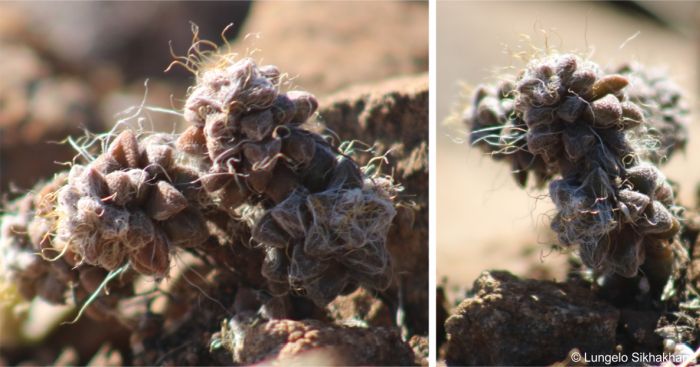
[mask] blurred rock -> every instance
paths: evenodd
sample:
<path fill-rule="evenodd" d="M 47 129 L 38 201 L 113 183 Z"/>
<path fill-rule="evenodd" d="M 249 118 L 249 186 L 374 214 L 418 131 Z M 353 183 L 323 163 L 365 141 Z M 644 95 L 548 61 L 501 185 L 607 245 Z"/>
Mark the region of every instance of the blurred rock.
<path fill-rule="evenodd" d="M 51 62 L 51 57 L 43 53 L 33 40 L 35 36 L 28 23 L 22 21 L 21 18 L 0 28 L 0 44 L 0 53 L 4 61 L 0 64 L 0 192 L 7 190 L 11 182 L 22 188 L 30 188 L 37 179 L 48 177 L 62 167 L 55 163 L 69 161 L 75 152 L 69 145 L 56 143 L 71 134 L 80 134 L 82 128 L 96 129 L 99 125 L 95 112 L 95 102 L 90 87 L 71 74 L 65 73 L 61 66 Z"/>
<path fill-rule="evenodd" d="M 341 139 L 353 138 L 370 144 L 378 140 L 381 143 L 400 142 L 410 148 L 415 148 L 423 141 L 428 141 L 428 94 L 429 80 L 427 74 L 412 75 L 381 80 L 372 84 L 357 84 L 321 99 L 318 114 L 322 123 L 339 135 Z"/>
<path fill-rule="evenodd" d="M 413 351 L 401 338 L 397 329 L 383 328 L 364 328 L 333 325 L 314 320 L 295 321 L 291 320 L 277 320 L 263 321 L 256 318 L 243 321 L 235 318 L 222 331 L 224 345 L 233 355 L 233 362 L 247 365 L 257 363 L 263 363 L 267 365 L 281 365 L 298 364 L 303 360 L 312 365 L 412 365 L 414 361 Z"/>
<path fill-rule="evenodd" d="M 132 3 L 110 2 L 103 3 L 81 2 L 67 4 L 58 2 L 25 2 L 14 4 L 17 10 L 27 14 L 35 29 L 43 35 L 50 50 L 62 60 L 77 69 L 101 67 L 112 65 L 123 71 L 127 80 L 141 80 L 146 77 L 164 77 L 163 71 L 172 60 L 169 48 L 169 42 L 173 43 L 173 50 L 178 54 L 185 54 L 192 42 L 191 22 L 198 24 L 200 38 L 222 43 L 221 32 L 230 22 L 236 25 L 225 35 L 231 39 L 235 38 L 247 14 L 250 4 L 246 2 L 219 2 L 204 1 L 163 3 L 153 2 L 136 2 Z M 183 70 L 177 70 L 167 78 L 185 80 L 192 76 Z"/>
<path fill-rule="evenodd" d="M 684 213 L 683 222 L 684 225 L 681 234 L 681 238 L 685 246 L 687 247 L 690 258 L 690 262 L 687 268 L 687 278 L 691 288 L 696 289 L 700 284 L 700 211 L 696 210 L 688 210 Z"/>
<path fill-rule="evenodd" d="M 360 287 L 359 289 L 348 295 L 338 297 L 327 306 L 333 320 L 346 324 L 361 323 L 367 326 L 382 326 L 389 327 L 394 325 L 394 321 L 391 313 L 388 307 L 379 299 L 375 297 L 368 291 Z"/>
<path fill-rule="evenodd" d="M 356 2 L 260 2 L 254 4 L 241 35 L 256 35 L 255 39 L 240 40 L 234 46 L 234 50 L 241 52 L 247 49 L 260 49 L 256 55 L 276 65 L 283 71 L 296 78 L 293 83 L 319 96 L 356 83 L 380 80 L 392 76 L 428 71 L 428 2 L 366 2 L 359 6 Z"/>
<path fill-rule="evenodd" d="M 659 335 L 654 332 L 662 312 L 650 310 L 620 309 L 619 330 L 622 332 L 618 335 L 617 342 L 625 346 L 624 350 L 628 354 L 635 352 L 643 353 L 652 351 L 661 352 L 662 343 L 663 339 Z"/>
<path fill-rule="evenodd" d="M 58 357 L 52 364 L 57 367 L 69 366 L 73 366 L 77 365 L 79 361 L 79 357 L 77 351 L 71 347 L 66 347 L 61 353 Z"/>
<path fill-rule="evenodd" d="M 76 324 L 62 325 L 54 329 L 50 334 L 39 342 L 17 347 L 6 348 L 0 345 L 0 356 L 5 359 L 9 365 L 16 365 L 24 362 L 30 365 L 60 365 L 64 363 L 68 365 L 86 365 L 98 352 L 103 345 L 107 343 L 123 354 L 128 345 L 129 331 L 117 322 L 113 320 L 101 321 L 96 321 L 87 317 L 82 317 Z M 129 363 L 128 359 L 125 364 Z"/>
<path fill-rule="evenodd" d="M 437 347 L 438 349 L 442 346 L 446 339 L 445 322 L 449 316 L 449 305 L 446 297 L 445 290 L 443 286 L 438 286 L 436 292 L 436 333 Z"/>
<path fill-rule="evenodd" d="M 596 298 L 589 289 L 575 284 L 519 279 L 506 271 L 483 272 L 474 283 L 473 296 L 463 301 L 445 324 L 448 337 L 446 349 L 446 362 L 451 365 L 544 365 L 563 360 L 573 348 L 592 354 L 610 354 L 615 346 L 615 335 L 620 315 L 618 310 Z"/>
<path fill-rule="evenodd" d="M 123 358 L 119 351 L 112 348 L 109 344 L 106 344 L 101 347 L 93 357 L 88 364 L 88 366 L 98 366 L 102 367 L 111 366 L 120 366 L 124 365 Z"/>
<path fill-rule="evenodd" d="M 408 342 L 413 350 L 415 357 L 415 364 L 422 366 L 429 366 L 429 341 L 428 337 L 417 335 L 415 335 L 410 338 Z"/>

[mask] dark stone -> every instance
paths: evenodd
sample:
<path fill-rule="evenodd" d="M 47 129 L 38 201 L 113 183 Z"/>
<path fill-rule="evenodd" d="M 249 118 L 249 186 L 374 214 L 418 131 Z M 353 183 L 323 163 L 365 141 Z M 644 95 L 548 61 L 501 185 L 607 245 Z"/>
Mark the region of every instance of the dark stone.
<path fill-rule="evenodd" d="M 618 310 L 598 299 L 589 289 L 577 284 L 519 279 L 506 271 L 483 272 L 475 282 L 471 297 L 463 301 L 445 323 L 448 338 L 446 348 L 446 362 L 451 365 L 546 365 L 565 359 L 569 351 L 575 348 L 590 354 L 604 354 L 613 352 L 619 315 Z"/>

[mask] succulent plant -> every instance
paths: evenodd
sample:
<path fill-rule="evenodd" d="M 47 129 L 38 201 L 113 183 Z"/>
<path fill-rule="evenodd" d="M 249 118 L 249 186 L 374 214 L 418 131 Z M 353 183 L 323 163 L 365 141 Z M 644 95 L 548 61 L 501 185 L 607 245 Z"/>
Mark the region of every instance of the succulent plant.
<path fill-rule="evenodd" d="M 45 201 L 41 199 L 50 197 L 49 193 L 58 188 L 65 179 L 65 175 L 56 177 L 53 182 L 37 185 L 40 192 L 27 195 L 6 206 L 6 212 L 3 216 L 0 231 L 1 272 L 8 280 L 17 284 L 17 288 L 26 299 L 31 299 L 38 296 L 55 303 L 63 303 L 67 286 L 66 282 L 61 282 L 56 274 L 63 274 L 68 265 L 63 261 L 52 262 L 46 261 L 39 255 L 43 249 L 49 247 L 46 235 L 50 230 L 51 224 L 48 219 L 43 218 L 35 214 L 43 209 Z"/>
<path fill-rule="evenodd" d="M 167 276 L 175 248 L 191 248 L 209 252 L 212 245 L 204 242 L 230 230 L 243 220 L 240 210 L 253 207 L 252 238 L 265 255 L 259 271 L 267 281 L 267 290 L 277 297 L 291 292 L 307 297 L 323 307 L 338 295 L 362 286 L 372 289 L 386 289 L 392 280 L 391 257 L 384 243 L 396 212 L 393 202 L 396 188 L 391 179 L 377 174 L 370 175 L 321 136 L 301 127 L 316 111 L 317 101 L 312 94 L 297 91 L 281 92 L 279 71 L 273 66 L 258 67 L 250 58 L 235 62 L 227 61 L 201 73 L 186 103 L 184 117 L 192 125 L 181 134 L 137 133 L 130 129 L 123 130 L 110 142 L 112 132 L 101 136 L 102 150 L 81 151 L 87 162 L 75 165 L 52 184 L 51 203 L 43 203 L 42 216 L 26 210 L 17 217 L 4 216 L 4 227 L 43 223 L 41 237 L 28 242 L 35 248 L 41 244 L 59 255 L 50 266 L 61 264 L 105 275 L 129 265 L 137 273 L 158 278 Z M 5 233 L 10 248 L 25 254 L 29 246 L 15 242 L 26 238 L 15 236 L 8 228 Z M 31 257 L 32 263 L 45 271 L 49 265 L 41 258 Z M 80 275 L 79 270 L 71 272 L 63 287 Z"/>
<path fill-rule="evenodd" d="M 684 150 L 688 138 L 689 112 L 688 102 L 684 97 L 683 92 L 679 86 L 670 79 L 666 71 L 661 68 L 646 68 L 638 63 L 628 63 L 618 67 L 615 71 L 629 80 L 629 84 L 625 89 L 625 98 L 640 107 L 644 113 L 644 124 L 630 132 L 630 138 L 643 148 L 639 152 L 645 160 L 658 164 L 664 164 L 676 151 Z"/>
<path fill-rule="evenodd" d="M 53 209 L 56 204 L 57 192 L 67 181 L 67 174 L 58 174 L 50 182 L 38 184 L 33 191 L 7 206 L 7 213 L 3 215 L 0 236 L 0 274 L 15 285 L 25 299 L 30 300 L 37 296 L 53 304 L 66 304 L 71 298 L 77 303 L 81 303 L 97 290 L 107 275 L 107 271 L 99 267 L 86 264 L 79 264 L 79 256 L 68 249 L 59 256 L 52 243 L 51 234 L 56 224 L 56 218 L 53 214 Z M 119 299 L 133 295 L 133 288 L 130 282 L 131 276 L 110 283 L 110 295 L 102 295 L 95 300 L 87 312 L 92 318 L 101 319 L 114 310 Z"/>
<path fill-rule="evenodd" d="M 482 134 L 495 134 L 488 139 L 499 144 L 488 145 L 487 149 L 519 147 L 515 149 L 497 151 L 497 156 L 504 155 L 512 161 L 517 161 L 516 155 L 530 154 L 544 163 L 524 167 L 544 179 L 556 174 L 562 177 L 550 180 L 549 193 L 558 210 L 551 224 L 562 244 L 579 246 L 582 259 L 585 264 L 603 273 L 615 273 L 628 277 L 634 276 L 645 262 L 668 262 L 680 228 L 676 213 L 673 189 L 658 168 L 645 160 L 659 163 L 661 155 L 669 155 L 684 143 L 682 123 L 684 112 L 674 119 L 664 119 L 660 106 L 683 112 L 676 89 L 641 90 L 640 81 L 632 94 L 627 94 L 628 76 L 663 86 L 667 83 L 644 76 L 640 67 L 621 69 L 624 74 L 607 74 L 594 63 L 570 54 L 552 54 L 531 60 L 511 88 L 499 87 L 501 96 L 513 96 L 505 104 L 494 96 L 484 97 L 486 88 L 477 90 L 477 104 L 467 121 L 472 129 L 473 143 L 480 144 Z M 638 142 L 648 137 L 652 130 L 665 149 L 652 152 L 650 147 Z M 516 144 L 508 143 L 512 138 L 508 130 L 494 127 L 492 132 L 487 126 L 503 126 L 514 121 L 519 131 Z M 672 266 L 663 266 L 666 278 Z"/>
<path fill-rule="evenodd" d="M 271 283 L 271 292 L 281 295 L 291 290 L 305 295 L 323 306 L 341 293 L 359 284 L 374 289 L 385 289 L 391 281 L 390 257 L 384 245 L 391 221 L 396 213 L 392 203 L 392 184 L 382 177 L 368 178 L 351 158 L 343 155 L 320 135 L 305 129 L 301 126 L 313 115 L 318 105 L 316 98 L 305 91 L 280 91 L 280 72 L 274 65 L 259 66 L 251 59 L 245 58 L 235 62 L 226 62 L 202 72 L 185 105 L 185 118 L 191 125 L 178 139 L 178 147 L 192 156 L 200 170 L 202 184 L 224 210 L 232 212 L 243 204 L 259 204 L 265 212 L 254 223 L 253 238 L 264 247 L 266 255 L 262 273 Z"/>
<path fill-rule="evenodd" d="M 117 136 L 106 151 L 86 165 L 75 165 L 71 168 L 66 185 L 59 190 L 55 214 L 57 218 L 55 246 L 66 246 L 83 261 L 110 271 L 119 268 L 128 261 L 135 270 L 142 274 L 164 277 L 169 269 L 171 252 L 174 246 L 185 247 L 196 247 L 208 238 L 208 230 L 198 205 L 197 175 L 176 162 L 173 138 L 167 134 L 155 134 L 139 140 L 132 130 L 125 130 Z"/>
<path fill-rule="evenodd" d="M 514 111 L 514 84 L 509 81 L 503 81 L 495 88 L 484 85 L 478 87 L 471 106 L 464 114 L 463 119 L 471 129 L 470 142 L 474 145 L 479 147 L 496 160 L 506 160 L 510 163 L 514 179 L 522 187 L 526 186 L 529 172 L 533 173 L 539 186 L 543 185 L 551 175 L 550 170 L 541 156 L 533 155 L 527 148 L 527 142 L 525 138 L 526 126 L 524 120 Z"/>

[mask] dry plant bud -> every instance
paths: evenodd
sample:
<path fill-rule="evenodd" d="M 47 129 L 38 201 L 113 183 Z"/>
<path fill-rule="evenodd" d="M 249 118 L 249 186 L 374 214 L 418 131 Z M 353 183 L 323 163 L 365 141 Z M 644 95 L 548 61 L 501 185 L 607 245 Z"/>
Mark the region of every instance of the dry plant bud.
<path fill-rule="evenodd" d="M 156 221 L 165 221 L 185 209 L 188 205 L 187 198 L 174 187 L 166 181 L 159 181 L 149 198 L 146 208 L 147 214 Z"/>
<path fill-rule="evenodd" d="M 168 243 L 165 237 L 159 234 L 157 234 L 153 240 L 130 254 L 130 262 L 134 269 L 141 274 L 154 275 L 160 277 L 164 277 L 168 273 L 170 262 Z"/>
<path fill-rule="evenodd" d="M 538 186 L 542 186 L 551 175 L 550 170 L 544 162 L 543 158 L 535 155 L 527 148 L 528 142 L 525 138 L 526 125 L 522 117 L 514 112 L 514 85 L 510 82 L 504 81 L 496 88 L 485 86 L 478 87 L 471 105 L 462 118 L 470 128 L 470 143 L 480 148 L 496 160 L 507 160 L 511 166 L 513 177 L 519 185 L 524 187 L 528 180 L 528 173 L 532 171 Z M 567 114 L 574 114 L 570 110 Z M 569 109 L 580 108 L 576 106 Z"/>
<path fill-rule="evenodd" d="M 206 139 L 202 128 L 197 126 L 190 126 L 178 137 L 177 144 L 177 148 L 182 151 L 188 154 L 197 155 L 201 155 L 206 154 Z"/>
<path fill-rule="evenodd" d="M 15 284 L 23 297 L 28 300 L 39 297 L 53 304 L 66 304 L 75 293 L 90 294 L 97 290 L 107 273 L 104 269 L 76 262 L 76 254 L 55 239 L 52 234 L 57 218 L 54 209 L 57 202 L 57 193 L 67 182 L 68 174 L 57 174 L 51 182 L 38 184 L 31 192 L 6 207 L 6 212 L 0 219 L 0 276 Z M 131 292 L 128 284 L 120 282 L 111 286 L 112 291 L 127 295 Z M 103 311 L 110 309 L 106 304 L 102 304 Z M 89 307 L 88 314 L 96 312 Z"/>
<path fill-rule="evenodd" d="M 529 165 L 522 168 L 545 180 L 558 172 L 562 177 L 549 183 L 549 193 L 558 211 L 550 224 L 562 244 L 578 246 L 584 263 L 598 271 L 633 277 L 646 262 L 669 261 L 669 256 L 647 257 L 645 249 L 654 248 L 653 254 L 670 252 L 678 243 L 679 222 L 676 214 L 673 190 L 655 165 L 642 161 L 648 159 L 656 163 L 686 142 L 682 120 L 686 114 L 677 89 L 663 84 L 659 79 L 652 79 L 639 65 L 623 67 L 615 74 L 607 74 L 594 63 L 570 54 L 553 54 L 531 60 L 510 90 L 510 82 L 498 89 L 481 87 L 476 93 L 476 99 L 466 119 L 472 130 L 472 143 L 492 153 L 495 158 L 518 162 L 518 156 L 533 155 Z M 662 105 L 677 114 L 675 118 L 663 119 Z M 509 123 L 517 126 L 517 138 L 513 138 L 506 129 Z M 651 148 L 650 139 L 661 141 L 665 146 L 660 150 Z M 520 183 L 524 184 L 524 176 L 518 176 L 521 166 L 515 166 Z M 544 164 L 534 165 L 539 159 Z M 499 95 L 499 89 L 507 92 Z"/>
<path fill-rule="evenodd" d="M 205 219 L 200 212 L 193 208 L 187 208 L 167 220 L 163 224 L 163 230 L 169 239 L 171 245 L 184 248 L 194 248 L 206 241 L 209 236 L 209 232 L 206 223 Z"/>
<path fill-rule="evenodd" d="M 111 270 L 119 268 L 128 260 L 136 271 L 143 274 L 161 277 L 167 274 L 170 262 L 170 253 L 174 246 L 196 247 L 205 241 L 208 236 L 205 220 L 199 212 L 201 196 L 192 186 L 197 179 L 196 173 L 188 174 L 187 169 L 178 165 L 176 156 L 174 136 L 166 134 L 155 134 L 139 139 L 132 130 L 124 130 L 112 141 L 107 150 L 96 159 L 86 165 L 74 165 L 69 175 L 67 184 L 58 191 L 58 202 L 55 209 L 57 217 L 57 239 L 89 264 Z M 110 163 L 108 171 L 103 163 L 110 161 L 117 162 L 117 167 Z"/>
<path fill-rule="evenodd" d="M 632 120 L 645 122 L 630 132 L 630 138 L 640 146 L 640 157 L 656 164 L 662 164 L 669 160 L 676 151 L 684 149 L 688 139 L 689 113 L 689 103 L 680 87 L 672 81 L 666 71 L 660 68 L 647 68 L 638 63 L 628 63 L 617 68 L 616 72 L 629 80 L 629 85 L 625 90 L 625 99 L 627 103 L 623 105 L 623 111 L 626 106 L 634 106 L 634 112 L 628 109 L 626 116 Z"/>
<path fill-rule="evenodd" d="M 110 157 L 115 159 L 119 163 L 122 168 L 139 168 L 139 147 L 134 133 L 130 130 L 125 130 L 123 133 L 119 134 L 110 146 L 107 153 Z"/>
<path fill-rule="evenodd" d="M 363 187 L 344 188 L 345 180 L 340 180 L 338 186 L 323 192 L 313 193 L 300 189 L 269 210 L 253 228 L 253 238 L 269 248 L 264 264 L 264 276 L 276 282 L 287 280 L 295 289 L 321 305 L 325 305 L 346 289 L 358 284 L 371 289 L 383 289 L 389 286 L 392 279 L 390 256 L 385 247 L 385 241 L 395 210 L 385 190 L 386 183 L 366 182 Z M 282 261 L 282 256 L 287 257 L 287 261 Z"/>
<path fill-rule="evenodd" d="M 259 66 L 249 58 L 232 62 L 222 57 L 222 62 L 200 73 L 185 106 L 185 118 L 192 124 L 178 140 L 178 145 L 203 167 L 202 184 L 223 209 L 232 213 L 242 204 L 260 205 L 265 211 L 257 220 L 252 231 L 253 239 L 265 247 L 266 255 L 262 273 L 276 289 L 281 284 L 287 284 L 287 289 L 307 296 L 320 305 L 325 305 L 346 289 L 358 284 L 374 289 L 385 289 L 391 281 L 392 275 L 388 252 L 384 243 L 395 212 L 392 201 L 391 184 L 387 185 L 383 178 L 371 180 L 365 178 L 356 163 L 342 155 L 321 136 L 301 127 L 318 109 L 318 102 L 312 94 L 302 91 L 280 91 L 279 70 L 274 66 Z"/>
<path fill-rule="evenodd" d="M 53 262 L 46 261 L 40 254 L 44 254 L 47 258 L 57 256 L 58 252 L 51 251 L 51 240 L 49 234 L 54 225 L 55 219 L 51 214 L 53 205 L 56 199 L 56 191 L 66 182 L 66 174 L 57 174 L 52 181 L 38 184 L 32 191 L 23 197 L 7 205 L 4 209 L 5 214 L 0 217 L 0 276 L 18 285 L 18 289 L 26 299 L 31 299 L 37 295 L 52 303 L 65 303 L 63 296 L 67 290 L 69 282 L 77 279 L 77 275 L 70 273 L 70 268 L 61 258 Z"/>

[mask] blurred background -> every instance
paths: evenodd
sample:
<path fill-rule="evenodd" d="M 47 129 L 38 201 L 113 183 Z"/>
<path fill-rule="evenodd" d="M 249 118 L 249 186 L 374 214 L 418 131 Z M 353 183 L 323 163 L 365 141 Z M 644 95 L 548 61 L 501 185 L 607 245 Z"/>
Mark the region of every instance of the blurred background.
<path fill-rule="evenodd" d="M 129 108 L 140 104 L 146 92 L 144 81 L 149 79 L 146 105 L 179 110 L 194 79 L 192 74 L 179 67 L 163 72 L 172 60 L 170 43 L 175 54 L 184 56 L 192 42 L 191 22 L 198 26 L 200 38 L 223 44 L 222 32 L 229 23 L 234 25 L 223 35 L 241 55 L 255 51 L 255 57 L 274 63 L 296 78 L 293 83 L 322 97 L 353 84 L 380 80 L 389 77 L 427 71 L 428 46 L 427 39 L 427 3 L 366 3 L 336 2 L 266 3 L 232 2 L 1 2 L 0 7 L 0 177 L 0 192 L 6 197 L 15 191 L 28 189 L 41 177 L 47 177 L 62 167 L 53 162 L 67 162 L 75 153 L 69 146 L 52 143 L 82 132 L 86 128 L 94 132 L 107 130 Z M 171 131 L 179 128 L 176 116 L 159 113 L 146 113 L 147 122 L 157 129 Z"/>
<path fill-rule="evenodd" d="M 692 2 L 438 2 L 437 9 L 437 255 L 438 282 L 447 278 L 450 288 L 469 287 L 481 271 L 489 269 L 506 269 L 518 275 L 550 279 L 564 279 L 567 255 L 550 250 L 550 245 L 556 243 L 549 231 L 549 217 L 553 208 L 545 190 L 521 190 L 512 179 L 507 165 L 493 161 L 481 151 L 469 147 L 466 126 L 462 124 L 446 124 L 445 120 L 455 111 L 461 114 L 459 95 L 470 97 L 470 90 L 480 83 L 491 83 L 508 67 L 521 68 L 525 64 L 511 55 L 532 46 L 543 49 L 547 45 L 564 52 L 573 51 L 583 54 L 592 54 L 591 59 L 604 66 L 614 66 L 627 61 L 638 61 L 646 65 L 667 67 L 673 79 L 684 88 L 692 111 L 697 111 L 698 73 L 698 4 Z M 680 185 L 680 200 L 683 205 L 696 205 L 694 196 L 700 180 L 700 125 L 692 116 L 687 151 L 677 155 L 661 170 Z"/>

